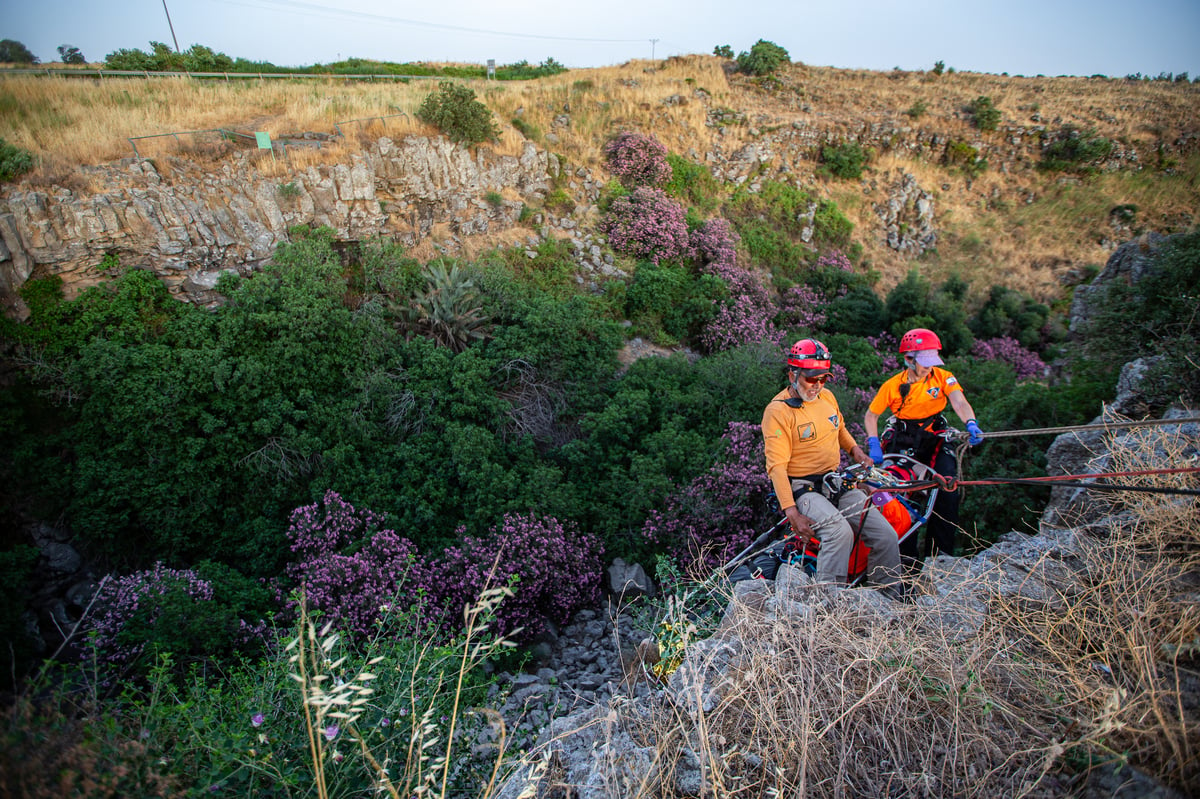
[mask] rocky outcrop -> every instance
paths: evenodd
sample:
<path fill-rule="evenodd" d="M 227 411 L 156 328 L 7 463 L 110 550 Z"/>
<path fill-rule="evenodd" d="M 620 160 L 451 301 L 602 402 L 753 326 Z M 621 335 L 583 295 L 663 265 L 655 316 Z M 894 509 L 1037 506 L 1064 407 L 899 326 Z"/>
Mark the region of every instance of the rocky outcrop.
<path fill-rule="evenodd" d="M 235 152 L 228 161 L 202 170 L 190 162 L 172 159 L 161 164 L 137 157 L 83 170 L 82 182 L 95 190 L 8 188 L 0 199 L 0 310 L 13 317 L 25 313 L 16 290 L 31 277 L 61 275 L 70 295 L 110 277 L 115 257 L 122 268 L 146 267 L 161 275 L 170 290 L 184 299 L 205 303 L 221 271 L 249 271 L 267 261 L 293 225 L 321 225 L 333 228 L 339 239 L 353 241 L 383 236 L 410 247 L 428 237 L 441 224 L 454 236 L 466 236 L 512 228 L 525 201 L 541 199 L 559 167 L 556 158 L 526 142 L 520 156 L 498 155 L 484 148 L 470 149 L 442 139 L 410 136 L 401 140 L 379 139 L 344 162 L 310 166 L 290 173 L 286 182 L 259 171 L 253 153 Z M 522 199 L 497 199 L 502 192 L 515 193 Z"/>
<path fill-rule="evenodd" d="M 1072 299 L 1068 329 L 1073 333 L 1078 333 L 1093 313 L 1094 298 L 1106 291 L 1113 284 L 1131 285 L 1144 277 L 1153 264 L 1157 251 L 1169 237 L 1152 232 L 1127 242 L 1118 247 L 1108 259 L 1104 268 L 1090 283 L 1076 287 Z"/>

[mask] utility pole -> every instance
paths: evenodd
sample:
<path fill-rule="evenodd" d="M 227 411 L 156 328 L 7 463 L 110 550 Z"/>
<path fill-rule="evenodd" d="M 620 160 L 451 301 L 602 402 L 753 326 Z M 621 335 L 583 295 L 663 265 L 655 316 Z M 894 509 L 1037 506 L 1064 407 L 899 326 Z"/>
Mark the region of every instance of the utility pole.
<path fill-rule="evenodd" d="M 177 53 L 180 52 L 178 43 L 171 21 L 165 0 L 163 0 L 164 11 L 166 15 L 169 27 L 171 31 L 172 37 Z"/>
<path fill-rule="evenodd" d="M 654 54 L 656 42 L 660 40 L 656 38 L 652 38 L 648 41 L 650 41 L 652 45 L 652 60 L 654 60 Z"/>

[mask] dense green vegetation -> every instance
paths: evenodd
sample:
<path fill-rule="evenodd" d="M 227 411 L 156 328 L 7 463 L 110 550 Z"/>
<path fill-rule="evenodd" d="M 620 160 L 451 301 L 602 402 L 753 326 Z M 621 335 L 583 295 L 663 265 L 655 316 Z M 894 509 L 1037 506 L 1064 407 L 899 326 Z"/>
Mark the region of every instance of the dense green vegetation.
<path fill-rule="evenodd" d="M 1160 271 L 1133 287 L 1118 284 L 1094 301 L 1104 331 L 1137 318 L 1139 327 L 1121 335 L 1087 335 L 1082 348 L 1066 343 L 1061 313 L 1007 288 L 978 293 L 957 277 L 934 286 L 915 269 L 882 299 L 873 292 L 871 274 L 853 263 L 852 227 L 836 206 L 783 183 L 727 192 L 687 161 L 671 156 L 658 179 L 690 208 L 687 216 L 693 250 L 629 264 L 629 277 L 583 291 L 568 247 L 546 241 L 532 262 L 523 250 L 500 250 L 470 262 L 419 263 L 385 242 L 364 243 L 343 259 L 327 229 L 295 229 L 267 268 L 250 278 L 225 277 L 217 287 L 226 300 L 213 311 L 179 303 L 150 272 L 134 269 L 67 302 L 55 278 L 29 281 L 21 292 L 32 313 L 26 324 L 3 323 L 11 384 L 0 397 L 0 443 L 11 456 L 3 472 L 6 512 L 1 567 L 18 584 L 33 565 L 15 517 L 60 520 L 91 559 L 122 574 L 163 564 L 194 570 L 219 589 L 230 618 L 268 613 L 270 601 L 242 581 L 279 578 L 295 560 L 285 535 L 291 513 L 332 493 L 379 515 L 423 554 L 487 533 L 510 513 L 557 519 L 598 537 L 608 557 L 647 559 L 657 554 L 643 531 L 647 521 L 723 458 L 730 423 L 756 424 L 766 401 L 781 386 L 783 345 L 804 335 L 820 335 L 845 373 L 833 387 L 856 436 L 867 400 L 896 366 L 895 339 L 912 326 L 934 328 L 986 431 L 1086 422 L 1111 395 L 1118 367 L 1133 355 L 1156 354 L 1154 404 L 1197 397 L 1194 301 L 1176 288 L 1196 284 L 1200 237 L 1177 237 L 1159 253 Z M 1045 495 L 1036 490 L 1015 488 L 970 493 L 962 517 L 979 542 L 1035 522 Z M 969 459 L 974 475 L 1041 475 L 1043 445 L 1012 439 L 984 446 Z M 643 359 L 618 369 L 628 319 L 634 334 L 701 352 Z M 216 652 L 229 642 L 181 624 L 176 632 L 192 643 L 164 642 L 165 649 Z M 1051 381 L 1043 362 L 1064 360 L 1063 377 Z M 4 612 L 5 630 L 17 630 L 15 605 Z M 749 513 L 769 520 L 765 504 Z"/>
<path fill-rule="evenodd" d="M 106 55 L 104 61 L 105 68 L 113 70 L 168 72 L 298 73 L 307 74 L 405 76 L 410 77 L 489 78 L 487 67 L 481 65 L 463 65 L 455 66 L 373 61 L 359 58 L 350 58 L 324 65 L 296 66 L 280 66 L 267 62 L 235 58 L 197 43 L 180 53 L 165 43 L 152 41 L 148 52 L 137 48 L 122 48 Z M 566 67 L 551 57 L 535 66 L 523 61 L 496 67 L 491 77 L 500 80 L 528 80 L 566 72 Z"/>

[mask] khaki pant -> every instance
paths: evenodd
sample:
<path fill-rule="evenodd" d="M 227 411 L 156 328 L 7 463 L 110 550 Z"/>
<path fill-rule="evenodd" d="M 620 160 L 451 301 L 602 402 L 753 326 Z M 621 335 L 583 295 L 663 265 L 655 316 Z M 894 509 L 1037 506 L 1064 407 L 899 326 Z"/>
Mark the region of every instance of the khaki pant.
<path fill-rule="evenodd" d="M 855 489 L 843 493 L 837 508 L 819 492 L 809 491 L 797 495 L 797 508 L 801 514 L 809 518 L 821 544 L 818 559 L 816 577 L 819 582 L 847 583 L 850 556 L 854 542 L 854 531 L 862 520 L 861 540 L 870 548 L 868 556 L 867 578 L 877 585 L 889 585 L 898 580 L 900 575 L 900 562 L 897 533 L 877 509 L 871 504 L 865 492 Z M 870 509 L 863 518 L 864 505 Z"/>

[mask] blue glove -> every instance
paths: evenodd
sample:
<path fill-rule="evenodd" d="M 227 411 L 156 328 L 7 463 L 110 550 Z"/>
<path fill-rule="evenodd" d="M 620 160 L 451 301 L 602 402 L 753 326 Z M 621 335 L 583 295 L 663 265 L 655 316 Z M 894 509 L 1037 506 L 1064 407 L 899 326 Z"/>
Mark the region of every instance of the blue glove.
<path fill-rule="evenodd" d="M 966 422 L 966 427 L 969 434 L 968 442 L 972 447 L 983 442 L 983 433 L 975 420 L 971 419 Z"/>
<path fill-rule="evenodd" d="M 884 458 L 879 436 L 872 436 L 868 438 L 869 455 L 876 465 L 882 465 Z"/>

